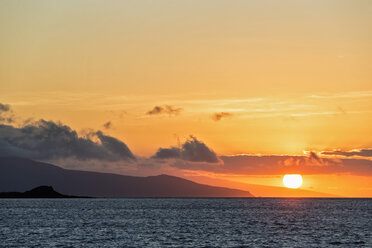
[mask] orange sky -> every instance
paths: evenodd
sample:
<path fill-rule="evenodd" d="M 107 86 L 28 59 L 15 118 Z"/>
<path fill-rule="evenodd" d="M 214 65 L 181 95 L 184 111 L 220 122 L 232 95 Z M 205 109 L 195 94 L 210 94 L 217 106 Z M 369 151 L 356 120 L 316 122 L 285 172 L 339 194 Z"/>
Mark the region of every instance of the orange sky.
<path fill-rule="evenodd" d="M 90 130 L 99 130 L 124 142 L 134 154 L 151 164 L 151 158 L 160 148 L 179 147 L 192 135 L 203 143 L 219 157 L 246 154 L 257 157 L 279 155 L 301 156 L 310 151 L 315 152 L 322 162 L 309 159 L 299 165 L 298 171 L 305 174 L 302 189 L 344 196 L 372 196 L 372 155 L 344 154 L 324 155 L 323 151 L 339 150 L 346 152 L 372 148 L 372 116 L 372 4 L 369 0 L 266 1 L 141 1 L 42 1 L 22 2 L 8 0 L 0 2 L 0 103 L 9 104 L 11 110 L 0 113 L 3 124 L 21 128 L 26 121 L 44 119 L 63 123 L 83 136 Z M 278 160 L 272 163 L 265 161 L 264 170 L 259 163 L 248 173 L 245 168 L 254 165 L 246 161 L 238 168 L 235 162 L 230 165 L 222 160 L 211 167 L 173 164 L 168 159 L 151 168 L 82 166 L 77 168 L 141 175 L 168 173 L 208 183 L 243 188 L 239 183 L 280 186 L 282 175 L 288 167 L 278 171 Z M 269 189 L 263 189 L 256 194 L 265 195 L 273 194 Z M 13 122 L 6 122 L 1 116 L 12 117 Z M 70 166 L 60 161 L 61 166 Z"/>

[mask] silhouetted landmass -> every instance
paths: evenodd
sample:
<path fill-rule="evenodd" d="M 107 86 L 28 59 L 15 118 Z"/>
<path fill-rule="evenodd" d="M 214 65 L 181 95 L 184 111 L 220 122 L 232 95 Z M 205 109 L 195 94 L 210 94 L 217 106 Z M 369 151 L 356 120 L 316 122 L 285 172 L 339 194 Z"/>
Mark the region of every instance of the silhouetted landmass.
<path fill-rule="evenodd" d="M 105 173 L 82 171 L 64 169 L 50 164 L 35 161 L 27 159 L 11 157 L 0 157 L 0 192 L 22 192 L 41 185 L 50 185 L 57 191 L 67 195 L 73 195 L 97 197 L 254 197 L 247 191 L 218 187 L 195 183 L 182 178 L 166 175 L 143 177 L 136 177 Z"/>
<path fill-rule="evenodd" d="M 50 186 L 40 186 L 31 190 L 23 192 L 0 192 L 0 198 L 78 198 L 78 196 L 76 196 L 64 195 L 57 192 Z"/>

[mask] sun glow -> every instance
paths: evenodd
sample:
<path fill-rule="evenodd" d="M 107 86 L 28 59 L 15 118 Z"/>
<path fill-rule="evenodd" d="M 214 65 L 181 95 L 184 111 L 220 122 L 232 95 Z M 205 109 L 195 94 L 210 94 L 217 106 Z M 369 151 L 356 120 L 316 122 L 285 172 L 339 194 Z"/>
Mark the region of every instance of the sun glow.
<path fill-rule="evenodd" d="M 303 180 L 301 175 L 297 174 L 285 174 L 283 178 L 283 183 L 285 186 L 285 187 L 294 189 L 299 188 L 302 184 Z"/>

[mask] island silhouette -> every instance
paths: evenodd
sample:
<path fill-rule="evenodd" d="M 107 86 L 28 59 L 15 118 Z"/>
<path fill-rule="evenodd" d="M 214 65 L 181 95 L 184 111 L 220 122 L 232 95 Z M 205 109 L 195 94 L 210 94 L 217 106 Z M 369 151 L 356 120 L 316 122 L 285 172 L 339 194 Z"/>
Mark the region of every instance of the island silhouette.
<path fill-rule="evenodd" d="M 0 198 L 86 198 L 88 197 L 76 196 L 64 195 L 57 192 L 50 186 L 39 186 L 28 191 L 22 192 L 0 192 Z"/>

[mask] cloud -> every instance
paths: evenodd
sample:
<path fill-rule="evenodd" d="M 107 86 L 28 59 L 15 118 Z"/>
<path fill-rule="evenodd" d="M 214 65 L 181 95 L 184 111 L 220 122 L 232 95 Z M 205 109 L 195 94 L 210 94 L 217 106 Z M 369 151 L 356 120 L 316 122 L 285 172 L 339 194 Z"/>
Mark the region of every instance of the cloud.
<path fill-rule="evenodd" d="M 332 98 L 330 99 L 339 98 L 361 98 L 365 97 L 367 98 L 372 97 L 372 91 L 361 91 L 357 92 L 352 92 L 338 93 L 334 94 L 332 93 L 314 94 L 307 97 L 311 98 Z"/>
<path fill-rule="evenodd" d="M 171 166 L 181 169 L 190 170 L 210 172 L 219 174 L 242 175 L 267 175 L 302 174 L 349 174 L 365 176 L 369 175 L 372 176 L 372 161 L 364 159 L 345 159 L 323 158 L 312 152 L 305 156 L 293 156 L 287 155 L 283 156 L 277 155 L 264 155 L 266 156 L 250 155 L 222 156 L 218 158 L 223 162 L 216 164 L 196 163 L 192 163 L 182 160 L 176 160 Z"/>
<path fill-rule="evenodd" d="M 110 129 L 112 127 L 112 123 L 113 122 L 109 121 L 105 123 L 104 122 L 103 127 L 106 129 Z"/>
<path fill-rule="evenodd" d="M 323 151 L 322 154 L 325 155 L 336 155 L 348 157 L 355 156 L 368 157 L 372 157 L 372 150 L 371 148 L 367 148 L 365 149 L 357 149 L 349 151 L 334 150 L 332 151 Z"/>
<path fill-rule="evenodd" d="M 6 104 L 4 104 L 0 103 L 0 112 L 6 112 L 10 110 L 10 105 Z"/>
<path fill-rule="evenodd" d="M 0 103 L 0 122 L 3 122 L 10 123 L 14 122 L 14 116 L 11 109 L 10 105 L 6 104 L 4 104 Z"/>
<path fill-rule="evenodd" d="M 278 161 L 278 165 L 286 168 L 297 169 L 301 168 L 302 170 L 311 167 L 312 169 L 316 168 L 323 167 L 323 170 L 326 167 L 335 165 L 339 163 L 340 162 L 339 160 L 331 159 L 324 159 L 320 157 L 314 152 L 310 152 L 309 151 L 308 156 L 284 156 L 288 158 Z"/>
<path fill-rule="evenodd" d="M 163 159 L 176 158 L 181 158 L 182 152 L 180 148 L 176 147 L 172 147 L 170 148 L 159 148 L 155 155 L 154 154 L 153 158 Z"/>
<path fill-rule="evenodd" d="M 165 105 L 161 106 L 156 106 L 151 110 L 145 113 L 148 115 L 155 115 L 162 114 L 177 115 L 184 109 L 180 108 L 176 108 L 170 105 Z"/>
<path fill-rule="evenodd" d="M 119 158 L 118 160 L 122 159 L 124 160 L 128 159 L 132 159 L 136 158 L 134 156 L 125 143 L 113 137 L 105 135 L 100 131 L 98 131 L 94 134 L 96 134 L 98 138 L 101 142 L 101 146 L 106 149 L 111 153 Z"/>
<path fill-rule="evenodd" d="M 217 156 L 213 151 L 203 143 L 192 137 L 182 145 L 181 148 L 176 147 L 164 148 L 160 148 L 152 158 L 159 159 L 173 159 L 173 163 L 168 163 L 169 166 L 180 169 L 187 170 L 203 171 L 216 173 L 236 175 L 279 175 L 295 173 L 305 174 L 342 174 L 365 175 L 372 175 L 372 161 L 365 159 L 346 159 L 322 157 L 314 152 L 310 152 L 303 156 L 279 155 L 266 155 L 262 156 L 254 155 Z"/>
<path fill-rule="evenodd" d="M 229 117 L 233 116 L 233 114 L 228 112 L 218 112 L 220 113 L 215 113 L 211 116 L 212 120 L 216 121 L 220 121 L 222 118 Z"/>
<path fill-rule="evenodd" d="M 87 160 L 92 159 L 108 161 L 134 160 L 135 157 L 125 143 L 113 137 L 105 135 L 100 131 L 90 133 L 85 137 L 79 137 L 76 131 L 72 130 L 69 126 L 50 121 L 40 120 L 19 128 L 8 125 L 0 125 L 0 156 L 18 156 L 41 160 L 62 159 L 71 158 L 79 160 Z"/>
<path fill-rule="evenodd" d="M 338 150 L 321 152 L 320 155 L 311 152 L 304 156 L 289 156 L 267 155 L 263 156 L 251 155 L 223 156 L 218 157 L 214 151 L 204 143 L 192 136 L 178 147 L 159 148 L 152 158 L 135 157 L 126 144 L 117 138 L 106 135 L 101 131 L 88 130 L 84 135 L 79 135 L 70 127 L 57 122 L 41 120 L 37 121 L 27 120 L 19 128 L 8 124 L 0 124 L 0 156 L 17 156 L 57 163 L 62 166 L 69 166 L 69 168 L 75 168 L 135 175 L 153 175 L 166 172 L 181 173 L 185 170 L 190 170 L 235 175 L 281 175 L 289 173 L 314 174 L 335 174 L 340 173 L 367 176 L 372 176 L 372 148 L 347 151 Z M 7 117 L 13 113 L 10 105 L 0 104 L 0 117 Z M 166 113 L 174 111 L 173 107 L 160 107 L 160 113 Z M 108 121 L 104 124 L 110 128 L 112 123 Z M 334 157 L 329 157 L 323 155 L 337 155 Z"/>
<path fill-rule="evenodd" d="M 199 162 L 216 163 L 220 161 L 214 151 L 212 150 L 202 142 L 195 137 L 191 136 L 186 142 L 182 144 L 181 148 L 176 147 L 166 148 L 159 148 L 153 158 L 162 159 L 167 159 L 174 158 L 192 162 Z"/>

